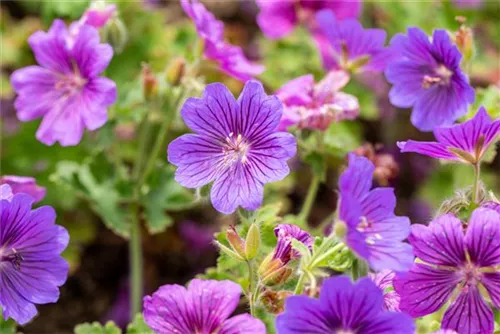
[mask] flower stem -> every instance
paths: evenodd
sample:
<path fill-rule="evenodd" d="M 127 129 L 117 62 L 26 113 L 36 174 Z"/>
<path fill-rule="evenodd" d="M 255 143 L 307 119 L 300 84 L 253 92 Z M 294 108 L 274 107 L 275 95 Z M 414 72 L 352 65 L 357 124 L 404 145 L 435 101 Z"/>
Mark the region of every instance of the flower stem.
<path fill-rule="evenodd" d="M 314 173 L 309 188 L 302 208 L 298 216 L 300 220 L 306 221 L 309 215 L 315 200 L 319 187 L 320 181 L 320 177 L 318 174 Z"/>
<path fill-rule="evenodd" d="M 256 288 L 255 276 L 254 269 L 253 261 L 251 260 L 247 260 L 248 270 L 249 284 L 248 291 L 248 295 L 247 297 L 249 305 L 251 315 L 255 318 L 255 308 L 256 304 L 255 295 L 258 292 L 253 290 L 257 289 Z"/>
<path fill-rule="evenodd" d="M 475 176 L 474 181 L 473 188 L 472 199 L 473 203 L 478 203 L 479 198 L 479 194 L 480 172 L 480 162 L 478 162 L 473 165 L 474 167 Z"/>
<path fill-rule="evenodd" d="M 129 251 L 130 271 L 131 283 L 130 281 L 131 295 L 131 301 L 130 308 L 132 317 L 141 311 L 141 300 L 143 296 L 143 272 L 142 249 L 141 236 L 140 223 L 138 215 L 139 211 L 139 207 L 137 203 L 132 203 L 130 206 L 131 221 L 130 232 Z"/>
<path fill-rule="evenodd" d="M 299 277 L 299 278 L 296 285 L 294 292 L 295 295 L 299 295 L 302 294 L 305 282 L 306 277 L 306 273 L 304 271 Z"/>

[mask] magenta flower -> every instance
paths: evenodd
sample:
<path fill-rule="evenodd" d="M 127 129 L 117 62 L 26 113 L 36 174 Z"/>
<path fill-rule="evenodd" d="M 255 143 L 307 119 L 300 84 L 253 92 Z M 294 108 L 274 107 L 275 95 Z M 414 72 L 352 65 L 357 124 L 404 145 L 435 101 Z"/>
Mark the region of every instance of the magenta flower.
<path fill-rule="evenodd" d="M 382 29 L 364 29 L 356 19 L 347 19 L 340 22 L 334 13 L 328 10 L 323 10 L 316 15 L 317 23 L 323 34 L 329 43 L 328 48 L 322 51 L 323 61 L 325 68 L 329 70 L 334 69 L 341 69 L 359 72 L 382 72 L 391 60 L 391 53 L 389 49 L 384 46 L 386 38 L 386 32 Z"/>
<path fill-rule="evenodd" d="M 37 185 L 35 179 L 31 177 L 18 176 L 8 175 L 0 177 L 0 184 L 8 184 L 11 189 L 13 194 L 24 193 L 32 197 L 35 203 L 39 202 L 45 197 L 46 193 L 46 188 Z"/>
<path fill-rule="evenodd" d="M 18 95 L 15 102 L 18 118 L 22 121 L 28 121 L 44 117 L 36 135 L 37 139 L 47 145 L 52 145 L 58 140 L 62 146 L 77 145 L 82 139 L 84 128 L 92 131 L 104 125 L 107 120 L 107 107 L 116 101 L 116 87 L 114 82 L 109 79 L 99 76 L 109 64 L 113 54 L 111 46 L 99 43 L 99 35 L 96 29 L 85 24 L 74 38 L 70 35 L 63 21 L 55 20 L 48 32 L 38 31 L 31 36 L 28 41 L 34 53 L 39 66 L 29 66 L 15 71 L 11 77 L 12 86 Z"/>
<path fill-rule="evenodd" d="M 116 5 L 112 4 L 104 7 L 92 7 L 85 11 L 80 21 L 84 24 L 90 25 L 96 28 L 100 28 L 106 25 L 109 20 L 115 15 L 116 15 L 117 9 Z"/>
<path fill-rule="evenodd" d="M 383 298 L 381 290 L 368 278 L 361 278 L 354 284 L 348 276 L 341 276 L 324 280 L 319 299 L 315 299 L 304 296 L 292 296 L 287 298 L 285 302 L 285 312 L 278 316 L 276 322 L 277 334 L 326 333 L 387 334 L 407 334 L 415 332 L 415 326 L 412 318 L 403 313 L 384 311 L 383 306 Z"/>
<path fill-rule="evenodd" d="M 181 113 L 186 125 L 197 134 L 186 134 L 171 142 L 168 148 L 168 161 L 178 167 L 175 178 L 182 185 L 189 188 L 199 188 L 214 181 L 211 191 L 211 199 L 215 209 L 225 214 L 233 213 L 239 205 L 248 210 L 255 210 L 261 205 L 263 198 L 263 185 L 268 182 L 279 181 L 289 174 L 287 160 L 296 155 L 296 140 L 290 133 L 276 131 L 282 112 L 282 105 L 276 96 L 267 96 L 260 82 L 248 81 L 237 101 L 223 84 L 217 83 L 207 85 L 202 98 L 191 98 L 187 100 L 182 109 Z"/>
<path fill-rule="evenodd" d="M 193 279 L 187 289 L 179 285 L 165 285 L 161 287 L 151 296 L 144 297 L 144 318 L 147 324 L 158 334 L 168 334 L 172 333 L 185 334 L 197 333 L 202 334 L 266 334 L 265 325 L 259 320 L 252 317 L 248 314 L 242 314 L 229 318 L 239 304 L 241 289 L 239 285 L 230 281 L 221 281 Z"/>
<path fill-rule="evenodd" d="M 500 214 L 493 210 L 480 208 L 473 212 L 465 232 L 462 222 L 452 214 L 443 215 L 431 222 L 429 226 L 413 225 L 409 241 L 413 245 L 415 254 L 421 260 L 414 264 L 409 272 L 396 277 L 394 286 L 401 297 L 400 309 L 414 317 L 419 317 L 439 311 L 447 301 L 452 301 L 443 316 L 441 328 L 456 330 L 459 334 L 492 333 L 494 326 L 493 311 L 486 301 L 490 299 L 494 308 L 500 309 Z M 485 292 L 490 296 L 486 300 L 483 296 Z"/>
<path fill-rule="evenodd" d="M 413 107 L 410 122 L 421 131 L 431 131 L 438 127 L 451 125 L 456 120 L 467 113 L 468 105 L 474 102 L 475 95 L 474 90 L 470 85 L 467 77 L 460 68 L 460 64 L 462 57 L 457 47 L 452 42 L 446 30 L 435 30 L 431 42 L 425 33 L 418 28 L 409 28 L 407 36 L 398 33 L 391 41 L 391 49 L 395 56 L 385 72 L 386 78 L 393 86 L 389 94 L 391 103 L 397 107 L 406 108 Z"/>
<path fill-rule="evenodd" d="M 409 269 L 413 263 L 414 258 L 411 246 L 404 242 L 410 232 L 410 222 L 408 218 L 395 215 L 396 198 L 394 194 L 394 189 L 388 187 L 371 189 L 374 166 L 367 158 L 357 156 L 351 152 L 349 156 L 349 166 L 342 174 L 339 181 L 340 195 L 340 209 L 339 216 L 340 222 L 336 223 L 345 225 L 346 230 L 344 238 L 347 245 L 352 250 L 361 258 L 366 260 L 373 270 L 380 271 L 385 269 L 397 271 L 403 271 Z"/>
<path fill-rule="evenodd" d="M 489 147 L 496 142 L 499 137 L 500 131 L 500 118 L 492 121 L 484 108 L 480 107 L 476 115 L 471 119 L 461 124 L 457 124 L 450 127 L 444 127 L 438 128 L 433 132 L 438 142 L 420 142 L 411 140 L 404 142 L 397 142 L 402 153 L 413 152 L 428 156 L 435 158 L 462 162 L 474 164 L 478 164 Z"/>
<path fill-rule="evenodd" d="M 314 83 L 314 79 L 312 75 L 305 75 L 297 78 L 289 82 L 280 88 L 276 93 L 278 97 L 282 102 L 284 106 L 283 115 L 278 129 L 285 131 L 289 127 L 295 125 L 301 129 L 311 129 L 326 130 L 332 122 L 339 122 L 346 119 L 353 120 L 359 115 L 359 104 L 356 97 L 339 91 L 349 82 L 349 75 L 343 71 L 333 71 L 328 73 L 326 77 L 317 84 Z"/>
<path fill-rule="evenodd" d="M 215 18 L 213 14 L 206 9 L 205 6 L 196 0 L 181 0 L 181 4 L 184 11 L 194 22 L 199 36 L 204 41 L 204 55 L 207 59 L 216 61 L 222 71 L 235 78 L 244 82 L 260 74 L 264 71 L 264 67 L 250 62 L 245 56 L 241 48 L 230 44 L 224 41 L 224 27 L 223 23 Z"/>
<path fill-rule="evenodd" d="M 387 311 L 400 312 L 399 305 L 400 301 L 400 297 L 398 293 L 393 290 L 393 281 L 395 277 L 395 272 L 388 270 L 384 270 L 377 273 L 369 273 L 369 277 L 375 284 L 378 287 L 383 291 L 383 308 Z"/>
<path fill-rule="evenodd" d="M 68 273 L 69 265 L 60 255 L 67 245 L 70 238 L 65 228 L 54 224 L 56 215 L 52 207 L 45 206 L 32 210 L 33 198 L 25 194 L 3 197 L 8 191 L 8 185 L 4 183 L 1 187 L 2 197 L 0 201 L 0 307 L 3 312 L 3 319 L 13 318 L 17 323 L 23 325 L 32 319 L 37 313 L 35 304 L 55 303 L 59 297 L 59 288 L 66 280 Z"/>
<path fill-rule="evenodd" d="M 314 241 L 313 237 L 307 232 L 302 230 L 298 226 L 291 224 L 278 224 L 274 229 L 274 233 L 277 238 L 277 244 L 275 250 L 273 254 L 273 259 L 278 259 L 281 261 L 282 265 L 286 265 L 290 260 L 300 257 L 300 255 L 298 251 L 292 248 L 292 239 L 295 239 L 299 241 L 309 248 L 312 248 Z"/>

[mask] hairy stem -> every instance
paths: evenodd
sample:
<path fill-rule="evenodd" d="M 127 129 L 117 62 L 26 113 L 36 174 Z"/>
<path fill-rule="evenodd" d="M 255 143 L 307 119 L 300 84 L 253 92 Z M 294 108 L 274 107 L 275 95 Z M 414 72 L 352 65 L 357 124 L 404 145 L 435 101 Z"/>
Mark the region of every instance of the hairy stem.
<path fill-rule="evenodd" d="M 298 216 L 300 220 L 306 221 L 309 215 L 315 200 L 319 188 L 320 182 L 320 176 L 315 173 L 314 172 L 309 188 L 302 208 Z"/>
<path fill-rule="evenodd" d="M 255 317 L 255 312 L 256 302 L 255 295 L 257 294 L 256 287 L 254 268 L 253 261 L 248 259 L 247 263 L 248 267 L 248 276 L 249 280 L 248 295 L 247 297 L 249 305 L 251 315 Z"/>
<path fill-rule="evenodd" d="M 480 178 L 480 162 L 478 162 L 473 165 L 475 174 L 473 187 L 472 200 L 474 203 L 478 203 L 479 198 L 479 194 L 480 186 L 479 188 Z"/>
<path fill-rule="evenodd" d="M 131 305 L 130 303 L 131 316 L 133 316 L 141 311 L 141 302 L 143 295 L 143 271 L 142 248 L 140 224 L 138 215 L 139 213 L 139 207 L 137 203 L 132 203 L 130 207 L 131 220 L 130 233 L 129 249 L 130 275 L 131 279 L 130 283 L 131 291 Z"/>
<path fill-rule="evenodd" d="M 294 292 L 295 295 L 299 295 L 302 294 L 304 288 L 306 276 L 307 275 L 304 271 L 299 277 L 299 278 L 296 285 Z"/>

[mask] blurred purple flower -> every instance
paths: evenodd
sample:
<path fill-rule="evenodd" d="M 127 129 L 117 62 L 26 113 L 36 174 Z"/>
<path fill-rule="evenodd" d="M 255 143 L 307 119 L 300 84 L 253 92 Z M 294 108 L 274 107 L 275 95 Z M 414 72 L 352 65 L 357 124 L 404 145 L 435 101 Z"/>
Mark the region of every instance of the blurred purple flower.
<path fill-rule="evenodd" d="M 103 324 L 109 321 L 113 321 L 119 328 L 125 329 L 131 320 L 130 313 L 130 289 L 129 285 L 130 283 L 128 279 L 122 281 L 118 289 L 117 296 L 110 308 L 103 318 Z"/>
<path fill-rule="evenodd" d="M 52 207 L 46 206 L 31 210 L 33 199 L 25 194 L 15 194 L 9 201 L 8 197 L 0 199 L 0 307 L 3 312 L 3 319 L 12 318 L 21 325 L 27 324 L 37 313 L 35 304 L 55 303 L 59 298 L 59 286 L 63 285 L 68 275 L 69 265 L 60 255 L 67 245 L 69 240 L 69 236 L 65 228 L 55 225 L 56 214 Z M 2 196 L 8 192 L 7 185 L 1 185 Z"/>
<path fill-rule="evenodd" d="M 181 4 L 184 11 L 194 22 L 199 36 L 204 41 L 204 55 L 207 59 L 216 61 L 219 65 L 221 70 L 231 76 L 239 80 L 244 82 L 260 74 L 264 71 L 264 67 L 260 65 L 250 62 L 245 56 L 241 48 L 230 44 L 224 41 L 224 23 L 216 19 L 214 15 L 205 8 L 205 6 L 196 0 L 181 0 Z"/>
<path fill-rule="evenodd" d="M 357 72 L 382 72 L 391 60 L 391 53 L 389 49 L 384 46 L 386 38 L 386 32 L 382 29 L 364 29 L 356 19 L 347 19 L 340 22 L 332 12 L 328 10 L 324 10 L 315 15 L 318 25 L 328 42 L 328 48 L 322 51 L 323 62 L 326 69 L 338 69 L 351 70 Z"/>
<path fill-rule="evenodd" d="M 223 84 L 217 83 L 207 85 L 202 98 L 189 98 L 183 106 L 181 114 L 187 126 L 197 134 L 184 134 L 171 142 L 168 148 L 168 161 L 178 167 L 175 178 L 178 183 L 189 188 L 198 188 L 212 182 L 211 199 L 216 210 L 226 214 L 233 213 L 239 205 L 248 210 L 255 210 L 261 205 L 263 198 L 263 187 L 265 183 L 281 180 L 289 174 L 288 160 L 296 155 L 296 141 L 292 134 L 276 131 L 282 112 L 282 105 L 276 96 L 267 96 L 260 82 L 248 80 L 237 101 Z"/>
<path fill-rule="evenodd" d="M 279 125 L 278 129 L 284 131 L 291 126 L 296 125 L 300 128 L 326 130 L 332 122 L 338 122 L 347 119 L 355 119 L 359 113 L 359 104 L 356 97 L 339 91 L 349 82 L 349 75 L 343 71 L 333 71 L 328 73 L 323 80 L 315 85 L 313 75 L 305 75 L 292 80 L 280 88 L 276 93 L 278 97 L 282 102 L 284 106 L 283 115 Z"/>
<path fill-rule="evenodd" d="M 483 1 L 481 0 L 455 0 L 453 1 L 456 7 L 459 8 L 466 9 L 464 8 L 471 9 L 476 9 L 482 7 L 483 3 Z"/>
<path fill-rule="evenodd" d="M 47 145 L 52 145 L 58 140 L 62 146 L 77 145 L 82 139 L 84 128 L 92 131 L 104 125 L 107 120 L 107 107 L 116 101 L 116 87 L 114 82 L 109 79 L 99 76 L 109 64 L 113 54 L 111 46 L 99 43 L 99 35 L 96 29 L 85 24 L 73 39 L 62 20 L 55 20 L 48 32 L 39 31 L 33 34 L 28 40 L 39 66 L 29 66 L 15 71 L 11 77 L 12 86 L 18 95 L 15 102 L 18 118 L 22 121 L 29 121 L 42 117 L 44 118 L 36 134 L 38 140 Z"/>
<path fill-rule="evenodd" d="M 147 324 L 158 334 L 168 334 L 172 333 L 187 334 L 197 333 L 204 334 L 266 334 L 265 325 L 259 320 L 252 317 L 248 314 L 242 314 L 229 318 L 239 304 L 241 289 L 239 285 L 230 281 L 221 281 L 193 279 L 187 289 L 179 285 L 165 285 L 161 287 L 151 296 L 144 297 L 144 317 Z"/>
<path fill-rule="evenodd" d="M 500 309 L 500 269 L 500 214 L 493 210 L 480 208 L 473 212 L 465 233 L 461 220 L 451 214 L 441 216 L 431 222 L 429 226 L 413 225 L 409 241 L 413 245 L 415 254 L 421 260 L 414 264 L 408 273 L 398 274 L 394 282 L 396 290 L 401 296 L 400 309 L 414 317 L 421 317 L 438 311 L 451 299 L 451 304 L 444 313 L 441 328 L 457 330 L 460 334 L 485 333 L 492 333 L 494 325 L 492 310 L 482 295 L 482 288 L 488 293 L 494 308 Z"/>
<path fill-rule="evenodd" d="M 425 224 L 432 220 L 432 208 L 430 204 L 426 201 L 417 198 L 413 198 L 409 203 L 408 211 L 408 215 L 412 223 L 416 223 Z"/>
<path fill-rule="evenodd" d="M 383 298 L 381 290 L 368 278 L 361 278 L 354 284 L 348 276 L 341 276 L 324 280 L 318 300 L 304 296 L 289 296 L 285 302 L 285 312 L 278 316 L 276 322 L 277 334 L 327 333 L 351 333 L 368 334 L 379 333 L 406 334 L 415 332 L 415 326 L 412 318 L 403 313 L 385 311 L 383 307 Z"/>
<path fill-rule="evenodd" d="M 385 270 L 377 273 L 370 273 L 369 277 L 375 284 L 378 287 L 382 290 L 383 294 L 383 306 L 386 311 L 400 312 L 399 305 L 400 301 L 400 297 L 398 293 L 394 290 L 388 291 L 386 290 L 393 288 L 393 280 L 395 276 L 395 272 L 389 270 Z"/>
<path fill-rule="evenodd" d="M 284 266 L 292 259 L 300 257 L 299 251 L 292 249 L 292 239 L 295 239 L 299 241 L 309 248 L 311 248 L 313 244 L 314 240 L 312 236 L 308 232 L 304 231 L 297 226 L 292 224 L 278 224 L 274 229 L 274 233 L 277 238 L 277 244 L 275 250 L 273 254 L 273 259 L 279 259 Z"/>
<path fill-rule="evenodd" d="M 11 201 L 13 197 L 13 193 L 11 187 L 7 184 L 4 184 L 0 185 L 0 200 L 6 200 L 10 202 Z"/>
<path fill-rule="evenodd" d="M 413 107 L 410 122 L 421 131 L 431 131 L 440 126 L 449 126 L 456 120 L 467 113 L 468 105 L 474 102 L 475 95 L 474 90 L 470 85 L 468 77 L 460 70 L 460 64 L 462 57 L 458 49 L 452 42 L 446 30 L 435 30 L 431 42 L 425 33 L 418 28 L 409 28 L 407 35 L 397 34 L 391 41 L 391 50 L 394 54 L 394 59 L 387 68 L 385 72 L 386 78 L 393 86 L 389 94 L 391 103 L 397 107 L 406 108 Z"/>
<path fill-rule="evenodd" d="M 39 202 L 45 197 L 46 193 L 46 188 L 37 185 L 35 179 L 31 177 L 20 176 L 8 175 L 0 177 L 0 184 L 7 184 L 11 187 L 13 195 L 20 193 L 24 193 L 32 197 L 35 203 Z"/>
<path fill-rule="evenodd" d="M 190 250 L 194 250 L 198 252 L 203 252 L 209 249 L 213 248 L 214 233 L 217 232 L 216 227 L 212 226 L 203 225 L 196 222 L 189 220 L 187 220 L 182 222 L 179 226 L 179 232 L 180 236 L 184 241 Z"/>
<path fill-rule="evenodd" d="M 490 145 L 495 143 L 500 133 L 500 119 L 492 120 L 487 113 L 484 107 L 480 107 L 476 115 L 471 119 L 463 123 L 454 125 L 450 127 L 442 127 L 438 128 L 433 132 L 438 142 L 420 142 L 411 140 L 404 142 L 397 142 L 402 153 L 413 152 L 439 159 L 451 160 L 474 164 L 479 163 Z"/>
<path fill-rule="evenodd" d="M 374 165 L 367 158 L 357 156 L 351 152 L 349 156 L 349 166 L 342 174 L 339 181 L 340 195 L 340 207 L 339 218 L 346 228 L 345 242 L 358 256 L 367 261 L 371 268 L 378 271 L 386 269 L 397 271 L 407 270 L 413 263 L 412 247 L 403 241 L 407 238 L 410 232 L 410 220 L 406 217 L 395 216 L 394 212 L 396 201 L 393 188 L 386 187 L 382 188 L 375 188 L 371 190 Z"/>
<path fill-rule="evenodd" d="M 116 15 L 117 9 L 116 5 L 112 4 L 104 7 L 92 7 L 86 10 L 82 17 L 79 21 L 85 24 L 90 25 L 96 28 L 100 28 L 106 25 L 110 18 Z"/>
<path fill-rule="evenodd" d="M 2 121 L 1 128 L 3 136 L 7 137 L 8 136 L 12 136 L 19 132 L 19 127 L 20 123 L 16 115 L 16 111 L 14 107 L 13 100 L 9 99 L 1 98 L 0 101 L 0 116 Z"/>
<path fill-rule="evenodd" d="M 498 212 L 500 215 L 500 203 L 493 201 L 486 201 L 481 204 L 481 208 L 482 207 L 494 210 Z"/>

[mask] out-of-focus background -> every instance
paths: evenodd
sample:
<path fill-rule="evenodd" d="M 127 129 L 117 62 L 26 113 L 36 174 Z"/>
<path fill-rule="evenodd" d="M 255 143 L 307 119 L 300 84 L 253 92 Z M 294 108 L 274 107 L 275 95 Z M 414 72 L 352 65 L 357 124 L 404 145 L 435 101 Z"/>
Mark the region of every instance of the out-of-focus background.
<path fill-rule="evenodd" d="M 74 147 L 46 146 L 36 140 L 35 133 L 40 121 L 22 123 L 17 120 L 13 104 L 14 95 L 8 80 L 12 70 L 35 63 L 26 39 L 38 29 L 47 30 L 54 18 L 63 18 L 67 23 L 78 20 L 89 5 L 88 1 L 2 1 L 0 10 L 1 116 L 1 175 L 35 176 L 39 185 L 47 187 L 47 195 L 41 204 L 53 205 L 58 213 L 58 222 L 69 230 L 72 239 L 64 255 L 71 265 L 70 277 L 61 290 L 59 303 L 38 306 L 39 316 L 22 330 L 26 333 L 46 333 L 71 332 L 76 323 L 113 320 L 122 327 L 128 323 L 128 253 L 126 240 L 113 232 L 118 228 L 104 224 L 95 212 L 120 215 L 120 194 L 129 191 L 126 182 L 117 181 L 109 164 L 110 146 L 119 145 L 124 162 L 135 160 L 137 119 L 149 111 L 141 103 L 141 65 L 147 63 L 154 72 L 161 72 L 177 57 L 183 57 L 196 46 L 196 35 L 192 22 L 186 17 L 177 1 L 117 1 L 120 24 L 110 28 L 108 38 L 123 47 L 123 52 L 115 55 L 105 74 L 117 83 L 119 99 L 110 110 L 110 121 L 99 131 L 87 133 L 81 144 Z M 473 171 L 469 166 L 445 165 L 428 158 L 411 154 L 401 155 L 395 141 L 409 139 L 432 140 L 432 134 L 420 132 L 409 123 L 410 112 L 392 107 L 387 97 L 389 86 L 382 75 L 352 79 L 345 91 L 357 96 L 361 106 L 361 117 L 355 122 L 342 122 L 328 130 L 333 151 L 339 151 L 331 165 L 341 165 L 346 152 L 356 149 L 375 160 L 380 176 L 379 182 L 394 186 L 398 195 L 398 214 L 410 216 L 413 223 L 426 223 L 443 200 L 451 197 L 456 189 L 469 186 Z M 500 117 L 500 5 L 498 1 L 427 1 L 386 1 L 364 2 L 361 20 L 364 26 L 384 28 L 390 37 L 410 26 L 418 26 L 430 33 L 436 27 L 456 32 L 464 20 L 474 33 L 475 56 L 468 70 L 472 84 L 477 90 L 475 107 L 483 104 L 493 117 Z M 167 166 L 153 182 L 168 182 L 167 205 L 159 208 L 169 222 L 154 234 L 143 228 L 145 275 L 145 293 L 149 294 L 163 284 L 185 282 L 215 263 L 217 256 L 211 242 L 213 233 L 234 221 L 232 217 L 219 215 L 206 200 L 186 209 L 182 203 L 192 202 L 193 194 L 175 183 L 172 169 Z M 270 94 L 291 79 L 310 72 L 319 80 L 324 74 L 316 47 L 307 30 L 299 28 L 281 41 L 266 40 L 256 24 L 257 6 L 253 1 L 204 1 L 217 18 L 225 22 L 226 39 L 244 48 L 249 58 L 265 65 L 267 69 L 260 78 Z M 283 181 L 266 187 L 266 201 L 280 197 L 283 213 L 298 211 L 307 191 L 309 168 L 297 162 L 291 175 Z M 335 209 L 338 169 L 332 168 L 322 186 L 310 218 L 310 224 L 319 224 Z M 500 158 L 491 152 L 483 169 L 483 179 L 493 189 L 500 189 Z M 206 82 L 221 81 L 238 94 L 243 84 L 208 67 L 202 71 Z M 82 200 L 89 194 L 103 200 L 104 209 Z M 184 131 L 181 119 L 176 119 L 178 132 L 169 133 L 169 141 Z M 73 173 L 83 165 L 87 167 L 86 172 Z"/>

